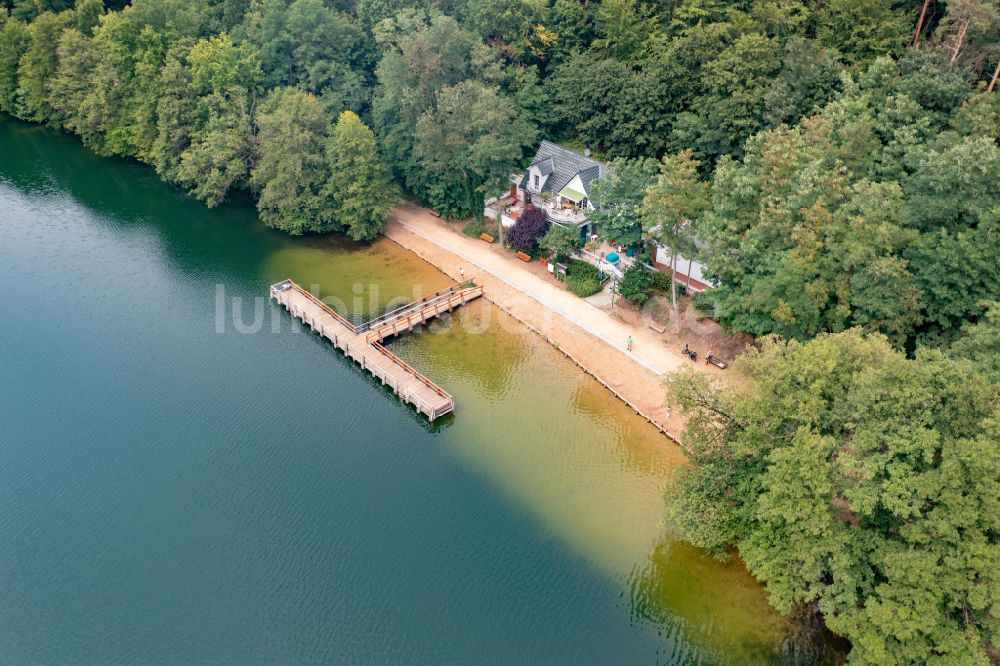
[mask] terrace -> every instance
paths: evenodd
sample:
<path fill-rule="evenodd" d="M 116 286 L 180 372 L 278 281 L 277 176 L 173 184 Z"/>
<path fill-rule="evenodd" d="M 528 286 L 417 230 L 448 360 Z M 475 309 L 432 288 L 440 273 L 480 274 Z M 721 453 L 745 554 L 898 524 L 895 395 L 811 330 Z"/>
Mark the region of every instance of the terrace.
<path fill-rule="evenodd" d="M 579 200 L 574 200 L 562 194 L 558 196 L 547 200 L 539 195 L 531 195 L 532 204 L 545 211 L 547 216 L 553 223 L 561 225 L 583 226 L 588 222 L 586 210 L 586 197 L 581 194 L 572 193 L 579 196 Z"/>

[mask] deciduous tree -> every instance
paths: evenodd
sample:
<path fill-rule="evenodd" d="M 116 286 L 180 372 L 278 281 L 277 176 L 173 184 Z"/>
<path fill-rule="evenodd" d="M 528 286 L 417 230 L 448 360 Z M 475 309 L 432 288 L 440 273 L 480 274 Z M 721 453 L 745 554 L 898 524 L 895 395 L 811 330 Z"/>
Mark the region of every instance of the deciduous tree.
<path fill-rule="evenodd" d="M 210 208 L 222 202 L 233 187 L 246 182 L 254 161 L 254 133 L 248 100 L 241 96 L 230 97 L 220 94 L 213 94 L 201 100 L 199 105 L 205 108 L 207 119 L 193 137 L 190 145 L 181 155 L 177 175 L 179 182 L 187 187 L 192 194 L 205 202 Z"/>
<path fill-rule="evenodd" d="M 639 305 L 643 305 L 649 298 L 653 287 L 653 278 L 650 270 L 640 263 L 635 263 L 624 271 L 623 277 L 618 283 L 617 289 L 621 296 Z"/>
<path fill-rule="evenodd" d="M 996 385 L 1000 385 L 1000 302 L 996 301 L 983 302 L 986 311 L 977 323 L 964 325 L 960 337 L 951 345 L 952 352 L 976 364 L 978 371 L 983 374 Z"/>
<path fill-rule="evenodd" d="M 29 44 L 19 60 L 17 76 L 18 85 L 16 109 L 16 115 L 22 119 L 38 122 L 53 122 L 55 118 L 50 95 L 51 81 L 55 74 L 58 63 L 57 49 L 62 32 L 72 24 L 72 12 L 53 13 L 43 12 L 28 26 Z"/>
<path fill-rule="evenodd" d="M 697 223 L 708 204 L 708 184 L 698 175 L 698 162 L 692 158 L 692 152 L 688 150 L 674 155 L 665 156 L 660 165 L 660 175 L 646 190 L 642 210 L 646 232 L 658 242 L 671 250 L 671 284 L 672 305 L 676 310 L 677 304 L 676 274 L 678 269 L 677 260 L 678 253 L 692 258 L 696 250 L 694 240 Z"/>
<path fill-rule="evenodd" d="M 433 106 L 437 92 L 445 86 L 452 86 L 472 77 L 483 78 L 485 69 L 490 67 L 491 57 L 470 33 L 462 29 L 452 17 L 436 15 L 428 24 L 419 19 L 414 26 L 396 37 L 398 45 L 388 44 L 376 71 L 378 82 L 372 101 L 372 113 L 374 128 L 387 158 L 399 178 L 410 192 L 427 202 L 431 180 L 425 168 L 413 159 L 418 118 Z"/>
<path fill-rule="evenodd" d="M 592 52 L 575 54 L 558 66 L 550 77 L 550 84 L 555 92 L 555 103 L 563 125 L 570 128 L 589 147 L 607 152 L 612 156 L 650 156 L 658 153 L 666 140 L 667 120 L 657 109 L 660 105 L 658 97 L 659 81 L 621 61 L 600 57 Z"/>
<path fill-rule="evenodd" d="M 433 108 L 423 113 L 416 124 L 414 155 L 427 174 L 429 182 L 426 197 L 439 212 L 453 218 L 475 215 L 482 217 L 484 197 L 506 188 L 508 176 L 520 161 L 526 148 L 535 142 L 536 130 L 516 114 L 515 108 L 497 89 L 471 80 L 440 89 Z"/>
<path fill-rule="evenodd" d="M 690 541 L 724 556 L 728 546 L 735 545 L 751 572 L 766 584 L 772 604 L 784 613 L 801 606 L 822 614 L 829 628 L 852 641 L 852 661 L 885 664 L 927 663 L 943 657 L 961 663 L 986 663 L 987 642 L 996 639 L 995 590 L 1000 583 L 1000 519 L 992 508 L 1000 502 L 1000 427 L 997 391 L 971 362 L 924 350 L 909 360 L 879 336 L 867 337 L 854 330 L 801 343 L 771 340 L 736 361 L 749 383 L 738 389 L 720 390 L 710 387 L 704 375 L 690 372 L 670 378 L 672 402 L 683 406 L 688 422 L 681 444 L 688 460 L 667 492 L 668 513 Z"/>
<path fill-rule="evenodd" d="M 564 259 L 576 252 L 580 245 L 580 233 L 574 228 L 556 225 L 552 225 L 542 238 L 538 242 L 538 246 L 551 257 L 558 259 Z"/>
<path fill-rule="evenodd" d="M 510 230 L 507 240 L 511 247 L 517 250 L 530 253 L 536 250 L 539 242 L 546 234 L 550 228 L 550 224 L 544 211 L 536 208 L 532 208 L 525 211 Z"/>
<path fill-rule="evenodd" d="M 595 48 L 617 61 L 627 62 L 637 60 L 644 56 L 648 43 L 656 37 L 658 25 L 652 6 L 633 0 L 603 0 L 598 6 L 595 18 L 596 37 L 592 43 Z"/>
<path fill-rule="evenodd" d="M 725 154 L 739 156 L 743 154 L 743 144 L 749 136 L 764 126 L 767 95 L 774 79 L 782 67 L 781 54 L 777 40 L 749 33 L 740 37 L 714 60 L 706 65 L 703 80 L 705 93 L 695 100 L 696 115 L 702 120 L 697 126 L 697 144 L 702 154 L 714 157 Z"/>
<path fill-rule="evenodd" d="M 369 93 L 368 84 L 361 72 L 369 54 L 365 40 L 359 28 L 344 15 L 320 0 L 296 0 L 290 4 L 285 0 L 268 0 L 252 11 L 254 15 L 248 22 L 250 39 L 259 49 L 266 87 L 295 86 L 324 97 L 332 108 L 360 110 L 365 104 Z"/>
<path fill-rule="evenodd" d="M 97 26 L 101 18 L 105 13 L 105 8 L 103 0 L 77 0 L 75 7 L 74 18 L 75 28 L 87 36 L 92 36 L 94 30 Z"/>
<path fill-rule="evenodd" d="M 864 64 L 879 56 L 887 55 L 898 56 L 905 47 L 910 37 L 911 19 L 891 0 L 872 0 L 862 3 L 851 0 L 830 0 L 816 6 L 814 13 L 817 39 L 826 47 L 836 49 L 851 63 Z"/>
<path fill-rule="evenodd" d="M 223 201 L 230 189 L 238 184 L 247 182 L 255 159 L 255 136 L 252 116 L 261 74 L 259 60 L 252 46 L 247 44 L 235 45 L 227 35 L 197 42 L 191 49 L 188 57 L 191 73 L 191 85 L 197 97 L 197 113 L 200 120 L 192 133 L 190 143 L 181 155 L 177 171 L 178 181 L 188 187 L 193 194 L 212 206 Z"/>
<path fill-rule="evenodd" d="M 190 46 L 182 41 L 173 47 L 167 57 L 157 83 L 159 93 L 156 104 L 156 133 L 149 155 L 149 161 L 153 164 L 160 176 L 169 182 L 180 182 L 179 168 L 182 156 L 191 144 L 195 132 L 203 121 L 198 109 L 197 92 L 194 87 L 190 68 L 187 62 Z"/>
<path fill-rule="evenodd" d="M 29 47 L 31 42 L 30 32 L 25 24 L 15 19 L 9 19 L 0 28 L 0 111 L 16 115 L 17 110 L 16 106 L 18 85 L 18 68 L 20 60 Z"/>
<path fill-rule="evenodd" d="M 307 231 L 327 231 L 337 228 L 335 202 L 323 194 L 329 168 L 324 149 L 330 133 L 330 124 L 324 108 L 313 94 L 289 88 L 278 88 L 264 100 L 256 117 L 258 157 L 250 177 L 250 183 L 258 193 L 258 209 L 262 221 L 269 226 L 299 235 Z"/>
<path fill-rule="evenodd" d="M 62 32 L 57 50 L 58 66 L 49 83 L 49 95 L 54 110 L 53 115 L 61 125 L 81 136 L 83 140 L 92 145 L 99 142 L 102 128 L 87 121 L 91 114 L 92 109 L 86 108 L 90 100 L 93 89 L 94 72 L 104 56 L 93 39 L 87 36 L 75 28 L 69 28 Z"/>
<path fill-rule="evenodd" d="M 642 210 L 646 189 L 655 179 L 659 172 L 659 163 L 653 158 L 638 158 L 633 160 L 619 158 L 610 162 L 607 176 L 591 182 L 591 200 L 596 208 L 588 213 L 588 218 L 600 227 L 602 234 L 613 241 L 630 247 L 639 245 L 642 239 L 643 225 Z"/>
<path fill-rule="evenodd" d="M 340 116 L 327 147 L 327 167 L 330 172 L 322 194 L 335 206 L 337 223 L 353 240 L 371 240 L 377 236 L 385 225 L 393 205 L 399 198 L 398 190 L 378 152 L 374 134 L 354 112 L 344 111 Z"/>

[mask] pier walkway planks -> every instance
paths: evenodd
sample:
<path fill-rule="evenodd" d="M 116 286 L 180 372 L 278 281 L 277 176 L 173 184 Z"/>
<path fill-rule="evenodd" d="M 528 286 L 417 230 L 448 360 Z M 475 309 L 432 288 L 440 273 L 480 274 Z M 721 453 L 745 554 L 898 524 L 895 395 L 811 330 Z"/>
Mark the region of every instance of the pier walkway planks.
<path fill-rule="evenodd" d="M 290 279 L 271 286 L 269 295 L 297 318 L 327 339 L 395 392 L 398 396 L 424 414 L 433 422 L 437 418 L 454 410 L 455 405 L 453 397 L 381 344 L 385 338 L 409 331 L 425 322 L 481 296 L 483 292 L 482 287 L 450 288 L 396 309 L 363 324 L 355 325 Z"/>

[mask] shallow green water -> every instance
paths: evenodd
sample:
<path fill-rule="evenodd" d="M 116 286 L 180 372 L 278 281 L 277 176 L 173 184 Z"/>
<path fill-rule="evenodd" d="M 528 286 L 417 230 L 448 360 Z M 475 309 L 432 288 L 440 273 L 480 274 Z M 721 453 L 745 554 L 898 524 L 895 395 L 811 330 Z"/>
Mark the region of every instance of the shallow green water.
<path fill-rule="evenodd" d="M 448 320 L 393 343 L 394 349 L 456 396 L 458 413 L 431 425 L 265 298 L 268 285 L 287 276 L 341 302 L 358 317 L 383 309 L 395 298 L 427 294 L 450 283 L 441 273 L 386 240 L 361 248 L 330 238 L 291 239 L 260 227 L 251 207 L 237 203 L 210 210 L 162 183 L 144 166 L 93 157 L 69 136 L 0 119 L 0 410 L 0 661 L 7 663 L 364 662 L 453 663 L 774 663 L 795 652 L 794 629 L 767 607 L 765 594 L 736 562 L 724 566 L 671 537 L 661 522 L 660 488 L 680 458 L 671 444 L 545 343 L 483 301 Z"/>

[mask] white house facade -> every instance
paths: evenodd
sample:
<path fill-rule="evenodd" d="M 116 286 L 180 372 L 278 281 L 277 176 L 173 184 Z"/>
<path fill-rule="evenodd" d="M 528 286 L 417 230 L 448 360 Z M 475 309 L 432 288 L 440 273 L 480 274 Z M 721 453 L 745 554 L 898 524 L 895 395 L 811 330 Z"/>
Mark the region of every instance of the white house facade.
<path fill-rule="evenodd" d="M 675 272 L 678 282 L 685 284 L 689 293 L 696 293 L 704 291 L 712 287 L 710 280 L 705 275 L 705 265 L 695 260 L 687 258 L 681 254 L 676 255 L 676 266 L 673 265 L 674 258 L 669 247 L 661 245 L 657 245 L 654 261 L 654 268 L 668 274 Z"/>
<path fill-rule="evenodd" d="M 502 210 L 506 210 L 501 219 L 505 226 L 513 225 L 527 207 L 534 207 L 543 210 L 552 224 L 579 229 L 583 238 L 593 230 L 587 214 L 594 208 L 591 194 L 592 182 L 609 174 L 607 165 L 586 155 L 569 150 L 548 141 L 542 141 L 534 158 L 524 174 L 512 175 L 510 195 L 487 201 L 485 214 L 494 220 Z"/>

